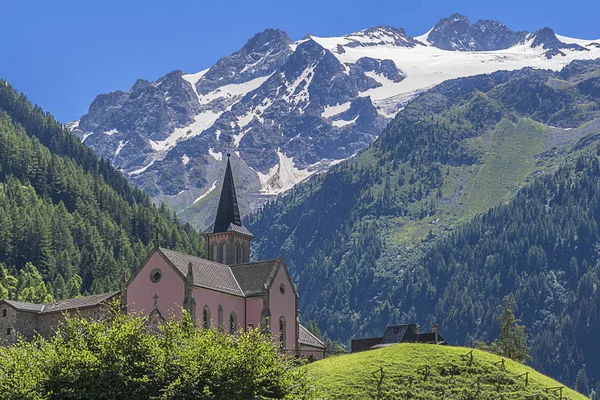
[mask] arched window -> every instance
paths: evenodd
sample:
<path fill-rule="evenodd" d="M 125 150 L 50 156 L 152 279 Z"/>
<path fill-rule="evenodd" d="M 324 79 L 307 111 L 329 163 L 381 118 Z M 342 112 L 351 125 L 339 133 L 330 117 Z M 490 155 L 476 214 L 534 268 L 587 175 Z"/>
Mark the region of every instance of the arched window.
<path fill-rule="evenodd" d="M 285 350 L 286 348 L 286 320 L 284 316 L 281 316 L 279 320 L 279 335 L 280 349 Z"/>
<path fill-rule="evenodd" d="M 235 333 L 235 332 L 237 329 L 237 317 L 235 313 L 236 312 L 231 312 L 230 317 L 230 333 Z"/>
<path fill-rule="evenodd" d="M 210 328 L 210 310 L 208 306 L 206 304 L 203 309 L 203 328 L 206 329 Z"/>
<path fill-rule="evenodd" d="M 217 244 L 213 244 L 212 249 L 212 259 L 213 261 L 217 261 L 218 253 L 218 248 Z"/>
<path fill-rule="evenodd" d="M 219 304 L 218 307 L 218 328 L 219 330 L 223 330 L 223 309 L 222 305 Z"/>
<path fill-rule="evenodd" d="M 241 261 L 242 263 L 246 262 L 246 244 L 244 243 L 242 243 L 241 248 Z"/>
<path fill-rule="evenodd" d="M 221 247 L 221 257 L 220 262 L 224 264 L 227 263 L 227 252 L 226 245 L 225 241 L 222 241 L 220 245 Z"/>
<path fill-rule="evenodd" d="M 235 257 L 236 263 L 240 263 L 242 262 L 241 257 L 241 247 L 239 241 L 236 241 L 235 246 Z"/>

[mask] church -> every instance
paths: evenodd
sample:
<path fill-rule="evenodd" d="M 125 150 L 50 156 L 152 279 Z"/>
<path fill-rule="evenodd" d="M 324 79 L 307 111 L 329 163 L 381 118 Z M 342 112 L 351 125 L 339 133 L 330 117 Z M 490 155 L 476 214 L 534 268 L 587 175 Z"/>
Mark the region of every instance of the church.
<path fill-rule="evenodd" d="M 132 315 L 149 315 L 149 329 L 155 329 L 161 321 L 173 317 L 178 318 L 185 309 L 199 326 L 205 328 L 215 328 L 232 334 L 254 328 L 258 328 L 271 334 L 276 345 L 286 354 L 306 357 L 312 359 L 323 359 L 326 345 L 299 323 L 298 294 L 282 257 L 272 260 L 250 262 L 252 234 L 243 226 L 238 206 L 233 175 L 228 154 L 225 174 L 214 224 L 203 233 L 205 245 L 205 258 L 197 257 L 157 246 L 128 281 L 123 283 L 121 291 L 45 304 L 36 304 L 7 300 L 0 301 L 0 332 L 6 332 L 5 341 L 14 343 L 17 333 L 31 338 L 36 332 L 48 337 L 64 313 L 80 312 L 85 315 L 98 316 L 108 300 L 120 295 L 124 311 Z"/>

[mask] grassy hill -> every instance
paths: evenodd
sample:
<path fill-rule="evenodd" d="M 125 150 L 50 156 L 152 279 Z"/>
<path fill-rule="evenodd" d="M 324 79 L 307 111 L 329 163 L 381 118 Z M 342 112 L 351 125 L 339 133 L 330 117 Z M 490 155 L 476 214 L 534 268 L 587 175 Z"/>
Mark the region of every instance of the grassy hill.
<path fill-rule="evenodd" d="M 419 344 L 399 344 L 384 348 L 360 353 L 332 357 L 311 364 L 306 367 L 309 375 L 315 380 L 320 399 L 377 399 L 380 366 L 385 374 L 381 386 L 381 399 L 529 399 L 559 399 L 559 391 L 550 389 L 562 387 L 562 384 L 526 366 L 511 360 L 505 360 L 505 370 L 501 368 L 502 357 L 474 349 L 472 364 L 467 355 L 472 349 L 462 347 L 438 346 Z M 587 399 L 582 395 L 565 387 L 562 391 L 563 399 Z M 425 368 L 428 364 L 429 376 L 425 379 Z M 527 386 L 523 375 L 529 372 Z M 456 366 L 455 376 L 452 375 L 452 365 Z"/>

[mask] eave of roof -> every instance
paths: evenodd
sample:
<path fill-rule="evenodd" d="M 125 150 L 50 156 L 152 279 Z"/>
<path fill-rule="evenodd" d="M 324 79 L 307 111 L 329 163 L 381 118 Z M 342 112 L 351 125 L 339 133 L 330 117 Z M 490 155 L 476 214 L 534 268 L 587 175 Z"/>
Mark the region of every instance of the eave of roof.
<path fill-rule="evenodd" d="M 11 300 L 4 300 L 0 301 L 5 303 L 19 311 L 36 313 L 37 314 L 43 314 L 73 310 L 86 308 L 96 306 L 112 298 L 121 292 L 118 291 L 115 291 L 94 295 L 70 299 L 60 300 L 60 301 L 38 304 L 40 303 L 34 303 Z"/>
<path fill-rule="evenodd" d="M 326 348 L 325 344 L 307 329 L 303 325 L 299 324 L 300 334 L 298 339 L 299 343 L 305 345 L 318 348 L 325 350 Z"/>

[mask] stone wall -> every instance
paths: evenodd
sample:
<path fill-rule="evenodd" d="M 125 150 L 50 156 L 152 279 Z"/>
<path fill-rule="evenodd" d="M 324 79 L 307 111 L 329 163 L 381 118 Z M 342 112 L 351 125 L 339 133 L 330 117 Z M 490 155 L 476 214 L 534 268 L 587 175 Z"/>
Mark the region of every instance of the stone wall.
<path fill-rule="evenodd" d="M 38 315 L 37 332 L 38 333 L 45 338 L 51 338 L 55 333 L 56 329 L 60 323 L 65 321 L 64 312 L 53 312 L 51 313 L 42 313 Z M 103 304 L 99 304 L 99 305 L 87 307 L 81 309 L 67 310 L 66 313 L 71 316 L 79 315 L 84 318 L 92 320 L 96 320 L 102 318 L 106 315 L 107 306 Z"/>
<path fill-rule="evenodd" d="M 51 338 L 55 333 L 56 328 L 60 322 L 64 322 L 64 317 L 63 312 L 43 313 L 39 313 L 32 311 L 21 311 L 5 304 L 0 307 L 0 345 L 12 344 L 16 342 L 19 335 L 29 340 L 33 338 L 37 333 L 46 338 Z M 78 314 L 87 319 L 96 319 L 103 318 L 106 314 L 107 306 L 102 304 L 79 309 L 67 310 L 66 312 L 70 315 Z M 4 310 L 6 310 L 6 316 L 4 316 Z"/>

